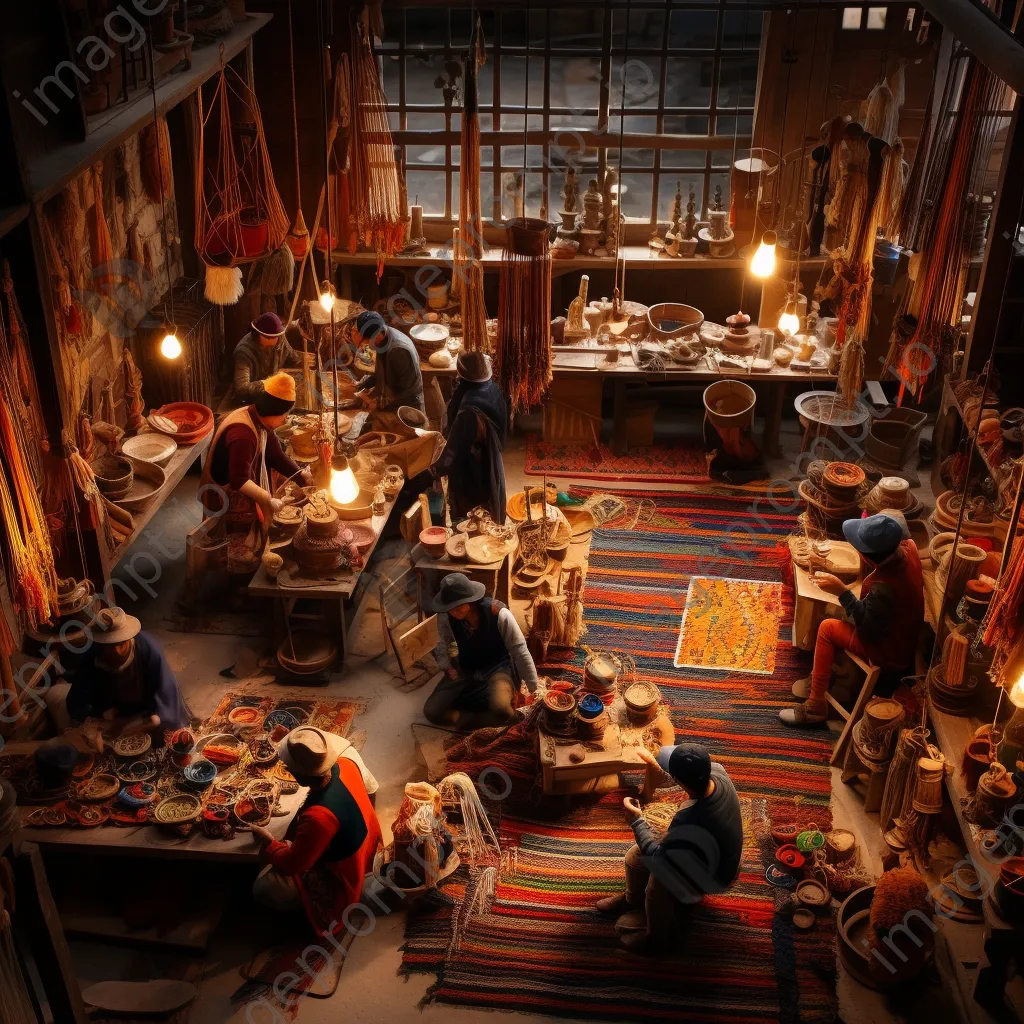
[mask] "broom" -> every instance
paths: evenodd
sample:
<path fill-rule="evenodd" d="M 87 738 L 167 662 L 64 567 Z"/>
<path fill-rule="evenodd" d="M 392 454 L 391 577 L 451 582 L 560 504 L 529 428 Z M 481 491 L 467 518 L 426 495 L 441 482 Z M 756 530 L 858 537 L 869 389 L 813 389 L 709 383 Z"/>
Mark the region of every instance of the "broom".
<path fill-rule="evenodd" d="M 250 271 L 249 284 L 250 291 L 257 291 L 267 296 L 286 295 L 291 291 L 294 282 L 295 260 L 290 241 L 284 243 L 267 256 L 255 263 Z"/>
<path fill-rule="evenodd" d="M 296 189 L 296 214 L 286 237 L 286 243 L 294 259 L 302 260 L 306 252 L 309 244 L 309 233 L 304 221 L 301 204 L 300 164 L 295 75 L 295 64 L 293 38 L 292 3 L 288 1 L 288 30 L 293 126 L 293 139 L 295 163 Z M 280 292 L 265 292 L 269 294 L 283 294 Z"/>

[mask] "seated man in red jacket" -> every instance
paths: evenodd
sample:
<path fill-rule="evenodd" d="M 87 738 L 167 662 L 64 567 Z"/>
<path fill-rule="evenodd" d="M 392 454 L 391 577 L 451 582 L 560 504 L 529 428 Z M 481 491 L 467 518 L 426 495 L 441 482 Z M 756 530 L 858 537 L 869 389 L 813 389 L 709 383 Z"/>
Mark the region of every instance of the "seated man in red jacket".
<path fill-rule="evenodd" d="M 923 578 L 920 559 L 901 512 L 885 511 L 867 518 L 847 520 L 842 526 L 846 539 L 860 554 L 866 574 L 859 599 L 834 575 L 822 572 L 815 573 L 815 583 L 823 590 L 836 596 L 848 619 L 825 619 L 818 628 L 811 676 L 793 684 L 794 696 L 808 698 L 804 704 L 782 710 L 778 716 L 786 724 L 799 727 L 820 724 L 826 720 L 828 707 L 826 696 L 837 649 L 849 651 L 888 672 L 902 672 L 911 669 L 924 619 Z"/>
<path fill-rule="evenodd" d="M 253 896 L 258 902 L 275 910 L 304 910 L 312 926 L 319 932 L 339 933 L 347 924 L 346 909 L 359 903 L 365 876 L 372 871 L 374 858 L 381 839 L 380 827 L 358 764 L 346 751 L 350 744 L 342 737 L 306 726 L 294 729 L 278 744 L 278 755 L 301 786 L 309 787 L 309 794 L 288 829 L 285 841 L 279 841 L 265 828 L 252 826 L 254 838 L 263 842 L 262 857 L 268 863 L 253 885 Z"/>

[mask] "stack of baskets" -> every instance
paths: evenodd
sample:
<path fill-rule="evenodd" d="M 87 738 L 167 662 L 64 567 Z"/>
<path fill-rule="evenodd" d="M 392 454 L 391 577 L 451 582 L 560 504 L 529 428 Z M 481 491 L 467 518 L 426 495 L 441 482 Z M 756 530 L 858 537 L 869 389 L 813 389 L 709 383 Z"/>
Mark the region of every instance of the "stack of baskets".
<path fill-rule="evenodd" d="M 818 460 L 808 466 L 806 479 L 799 484 L 799 493 L 807 505 L 807 510 L 800 517 L 804 526 L 831 537 L 842 538 L 842 523 L 849 518 L 860 518 L 859 502 L 867 491 L 866 475 L 863 469 L 853 463 L 841 462 L 828 463 Z"/>

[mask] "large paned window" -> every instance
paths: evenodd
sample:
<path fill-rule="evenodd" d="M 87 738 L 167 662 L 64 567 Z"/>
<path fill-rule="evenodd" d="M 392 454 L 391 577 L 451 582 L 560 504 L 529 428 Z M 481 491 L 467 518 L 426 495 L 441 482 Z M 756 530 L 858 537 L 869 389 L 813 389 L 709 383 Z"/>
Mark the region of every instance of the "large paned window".
<path fill-rule="evenodd" d="M 723 204 L 728 204 L 730 164 L 749 151 L 753 132 L 763 11 L 724 0 L 684 3 L 667 0 L 571 0 L 550 4 L 524 3 L 476 7 L 485 35 L 487 60 L 480 73 L 482 210 L 486 221 L 511 216 L 513 179 L 518 171 L 524 182 L 526 213 L 537 216 L 544 206 L 552 219 L 562 206 L 560 191 L 567 162 L 578 165 L 581 190 L 608 167 L 619 169 L 622 209 L 637 235 L 666 220 L 676 188 L 695 192 L 699 212 L 721 187 Z M 418 196 L 427 217 L 451 223 L 458 218 L 461 92 L 455 83 L 459 60 L 467 51 L 473 13 L 469 7 L 386 3 L 384 7 L 384 38 L 378 50 L 394 139 L 404 152 L 410 202 Z"/>

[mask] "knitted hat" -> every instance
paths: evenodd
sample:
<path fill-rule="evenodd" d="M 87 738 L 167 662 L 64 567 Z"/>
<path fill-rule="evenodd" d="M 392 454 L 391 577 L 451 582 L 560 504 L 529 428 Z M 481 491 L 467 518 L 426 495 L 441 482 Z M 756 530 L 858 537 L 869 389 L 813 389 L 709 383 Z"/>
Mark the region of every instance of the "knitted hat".
<path fill-rule="evenodd" d="M 286 328 L 284 324 L 276 312 L 269 311 L 263 313 L 251 322 L 252 329 L 264 337 L 279 337 L 285 334 Z"/>
<path fill-rule="evenodd" d="M 269 416 L 282 415 L 288 413 L 294 405 L 296 398 L 296 387 L 294 378 L 286 372 L 281 371 L 263 381 L 263 391 L 256 396 L 254 403 L 257 413 L 261 416 Z"/>
<path fill-rule="evenodd" d="M 468 382 L 481 383 L 490 380 L 492 375 L 491 362 L 488 356 L 480 352 L 468 352 L 462 351 L 458 356 L 456 365 L 459 376 Z"/>
<path fill-rule="evenodd" d="M 356 323 L 358 333 L 363 340 L 381 344 L 388 338 L 383 317 L 379 313 L 372 311 L 364 311 L 357 316 Z"/>

